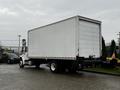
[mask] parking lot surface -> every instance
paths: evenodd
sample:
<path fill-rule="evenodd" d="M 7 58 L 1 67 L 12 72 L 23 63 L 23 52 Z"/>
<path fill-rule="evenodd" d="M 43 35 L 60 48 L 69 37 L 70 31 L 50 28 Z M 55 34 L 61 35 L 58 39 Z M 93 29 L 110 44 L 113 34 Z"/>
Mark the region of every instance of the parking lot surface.
<path fill-rule="evenodd" d="M 1 64 L 0 67 L 0 90 L 120 90 L 120 78 L 119 76 L 115 76 L 99 74 L 83 72 L 79 72 L 75 74 L 66 73 L 62 74 L 55 74 L 50 72 L 49 68 L 44 65 L 42 65 L 40 69 L 36 69 L 33 67 L 25 67 L 24 69 L 20 69 L 18 65 L 13 65 Z"/>

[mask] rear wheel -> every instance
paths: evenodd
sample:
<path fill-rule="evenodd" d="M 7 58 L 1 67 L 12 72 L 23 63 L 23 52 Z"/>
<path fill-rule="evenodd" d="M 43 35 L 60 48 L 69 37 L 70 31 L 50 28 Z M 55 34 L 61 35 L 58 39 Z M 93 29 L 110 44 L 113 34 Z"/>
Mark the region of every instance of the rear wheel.
<path fill-rule="evenodd" d="M 55 73 L 59 72 L 60 67 L 58 63 L 54 61 L 53 60 L 50 64 L 50 70 Z"/>
<path fill-rule="evenodd" d="M 75 69 L 69 69 L 69 73 L 76 73 L 77 70 Z"/>
<path fill-rule="evenodd" d="M 20 68 L 24 68 L 23 60 L 21 59 L 20 58 L 19 66 Z"/>
<path fill-rule="evenodd" d="M 79 64 L 78 66 L 78 70 L 83 70 L 84 69 L 84 65 L 83 64 Z"/>
<path fill-rule="evenodd" d="M 78 71 L 79 64 L 76 62 L 72 62 L 71 64 L 70 62 L 70 67 L 68 69 L 70 73 L 76 73 L 77 69 Z"/>
<path fill-rule="evenodd" d="M 40 64 L 38 63 L 39 64 L 35 64 L 36 69 L 37 68 L 40 68 Z"/>
<path fill-rule="evenodd" d="M 9 64 L 11 64 L 11 61 L 9 60 L 6 62 Z"/>

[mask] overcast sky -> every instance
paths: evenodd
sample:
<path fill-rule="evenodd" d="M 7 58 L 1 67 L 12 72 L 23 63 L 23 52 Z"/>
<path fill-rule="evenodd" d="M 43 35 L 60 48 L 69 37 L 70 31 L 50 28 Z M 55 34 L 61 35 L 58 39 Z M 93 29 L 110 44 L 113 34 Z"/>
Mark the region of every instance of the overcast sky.
<path fill-rule="evenodd" d="M 75 15 L 79 15 L 102 21 L 102 34 L 107 42 L 109 42 L 113 39 L 117 40 L 117 34 L 120 30 L 120 0 L 0 0 L 0 39 L 2 44 L 6 43 L 10 42 L 9 43 L 13 44 L 13 43 L 17 45 L 17 41 L 3 41 L 6 40 L 18 40 L 18 36 L 19 34 L 22 35 L 22 38 L 26 38 L 27 36 L 27 31 L 30 29 L 44 25 L 61 20 Z"/>

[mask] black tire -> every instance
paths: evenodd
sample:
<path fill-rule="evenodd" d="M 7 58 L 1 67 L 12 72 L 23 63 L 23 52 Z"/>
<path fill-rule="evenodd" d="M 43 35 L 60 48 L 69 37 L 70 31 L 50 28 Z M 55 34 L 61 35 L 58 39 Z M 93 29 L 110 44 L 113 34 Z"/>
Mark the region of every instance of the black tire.
<path fill-rule="evenodd" d="M 50 68 L 51 72 L 56 73 L 58 73 L 60 70 L 60 66 L 58 62 L 54 61 L 53 60 L 50 64 Z"/>
<path fill-rule="evenodd" d="M 7 63 L 10 64 L 11 64 L 11 60 L 8 60 Z"/>
<path fill-rule="evenodd" d="M 69 73 L 76 73 L 77 70 L 75 69 L 69 68 Z"/>
<path fill-rule="evenodd" d="M 19 66 L 20 68 L 24 68 L 23 60 L 21 59 L 20 58 Z"/>
<path fill-rule="evenodd" d="M 40 64 L 38 63 L 39 64 L 35 64 L 35 68 L 40 68 Z"/>
<path fill-rule="evenodd" d="M 79 64 L 78 69 L 79 70 L 83 70 L 84 68 L 84 64 Z"/>
<path fill-rule="evenodd" d="M 74 63 L 70 64 L 70 67 L 68 68 L 70 73 L 76 73 L 76 71 L 77 71 L 79 66 L 78 63 L 74 62 L 76 63 L 72 62 Z"/>

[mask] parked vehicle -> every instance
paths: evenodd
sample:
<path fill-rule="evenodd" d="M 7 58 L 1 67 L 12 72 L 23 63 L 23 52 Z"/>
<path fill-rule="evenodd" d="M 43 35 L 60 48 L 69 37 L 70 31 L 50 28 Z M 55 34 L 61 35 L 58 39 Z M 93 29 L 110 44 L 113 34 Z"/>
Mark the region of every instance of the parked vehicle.
<path fill-rule="evenodd" d="M 106 60 L 106 62 L 110 63 L 115 62 L 117 62 L 113 64 L 117 65 L 116 64 L 119 66 L 120 66 L 120 59 L 118 58 L 114 58 L 114 59 L 111 57 L 107 57 Z"/>
<path fill-rule="evenodd" d="M 4 53 L 2 56 L 3 63 L 4 62 L 10 64 L 20 63 L 19 62 L 19 57 L 14 53 Z"/>
<path fill-rule="evenodd" d="M 39 67 L 39 65 L 44 63 L 48 63 L 52 72 L 59 72 L 63 71 L 67 68 L 70 72 L 75 72 L 78 68 L 80 65 L 82 69 L 85 64 L 85 62 L 93 60 L 94 61 L 99 61 L 101 56 L 102 40 L 101 31 L 101 22 L 96 20 L 91 19 L 84 17 L 79 16 L 75 16 L 61 21 L 44 26 L 33 29 L 28 31 L 28 53 L 24 54 L 20 56 L 20 68 L 23 68 L 25 64 L 26 65 L 34 65 L 37 67 Z"/>

